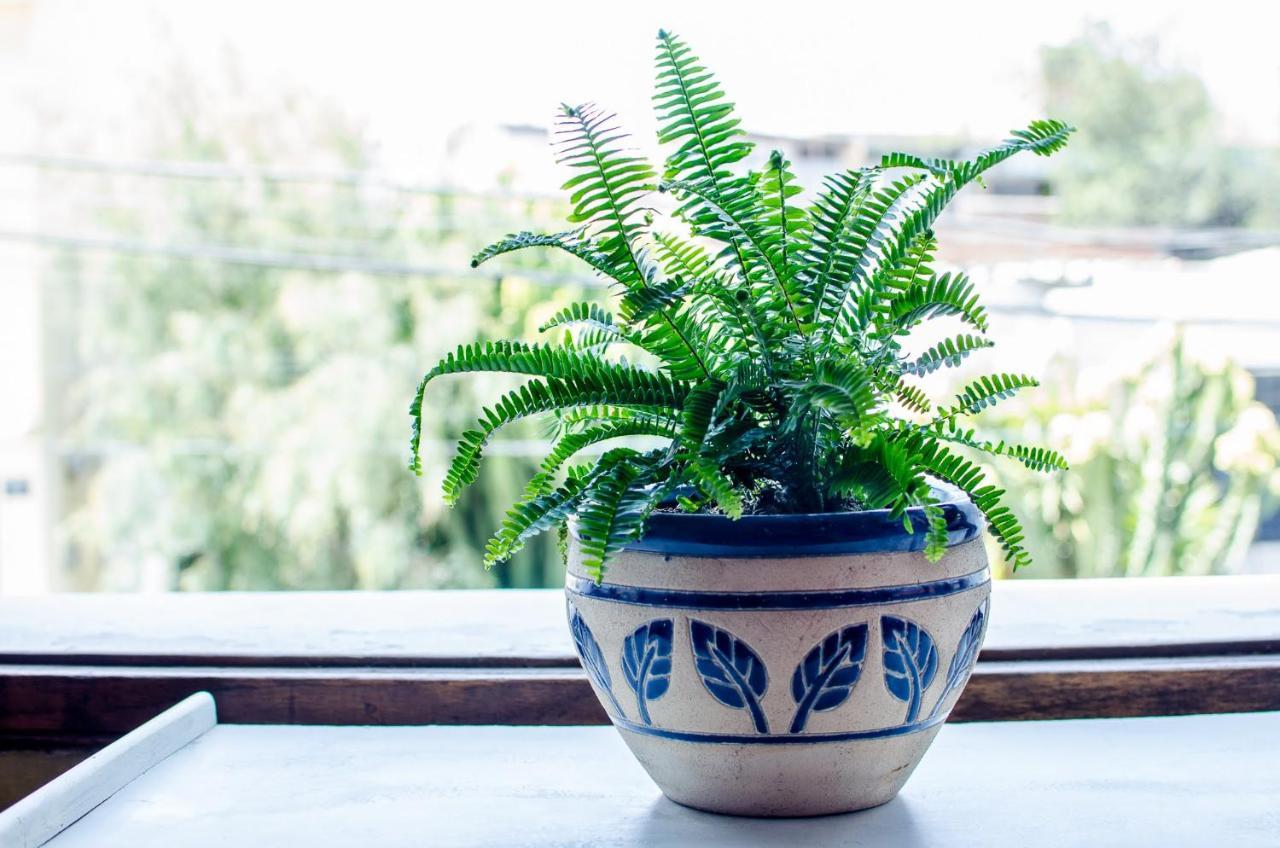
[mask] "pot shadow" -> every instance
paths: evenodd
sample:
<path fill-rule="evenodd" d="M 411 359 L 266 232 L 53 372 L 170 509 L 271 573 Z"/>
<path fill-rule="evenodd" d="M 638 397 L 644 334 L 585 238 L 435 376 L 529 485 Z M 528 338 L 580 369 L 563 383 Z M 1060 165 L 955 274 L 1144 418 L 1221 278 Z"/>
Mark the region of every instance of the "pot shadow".
<path fill-rule="evenodd" d="M 701 848 L 745 848 L 786 845 L 814 848 L 891 844 L 898 848 L 925 848 L 931 842 L 918 825 L 910 801 L 899 797 L 879 807 L 851 813 L 804 818 L 760 818 L 715 814 L 682 806 L 661 795 L 635 821 L 637 843 L 648 848 L 687 848 L 692 845 Z"/>

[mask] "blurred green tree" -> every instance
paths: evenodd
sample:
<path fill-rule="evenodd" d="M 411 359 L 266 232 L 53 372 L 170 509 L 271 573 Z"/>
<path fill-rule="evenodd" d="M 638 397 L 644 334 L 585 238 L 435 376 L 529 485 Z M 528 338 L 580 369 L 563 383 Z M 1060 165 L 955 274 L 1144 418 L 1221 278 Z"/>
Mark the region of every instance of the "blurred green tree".
<path fill-rule="evenodd" d="M 134 174 L 74 175 L 63 190 L 96 200 L 76 226 L 115 238 L 183 248 L 180 255 L 70 252 L 53 268 L 68 331 L 68 517 L 64 527 L 73 586 L 89 589 L 329 589 L 545 585 L 560 578 L 555 541 L 543 539 L 499 572 L 479 568 L 484 541 L 536 466 L 519 455 L 497 456 L 486 483 L 452 511 L 406 469 L 407 403 L 422 370 L 454 346 L 477 336 L 523 335 L 581 291 L 571 283 L 548 291 L 513 272 L 506 280 L 313 269 L 309 257 L 331 254 L 459 268 L 480 236 L 471 233 L 542 214 L 538 202 L 400 191 L 368 181 L 264 176 L 263 169 L 305 162 L 308 173 L 363 173 L 374 155 L 359 127 L 332 109 L 306 98 L 210 90 L 205 81 L 178 72 L 144 113 L 142 148 L 150 159 L 230 164 L 246 174 L 236 179 L 159 178 Z M 437 453 L 469 422 L 459 415 L 502 387 L 471 382 L 441 388 L 427 441 Z"/>
<path fill-rule="evenodd" d="M 1121 41 L 1106 24 L 1094 23 L 1069 43 L 1042 49 L 1041 68 L 1046 113 L 1079 127 L 1071 156 L 1054 163 L 1054 192 L 1061 197 L 1063 218 L 1073 223 L 1092 225 L 1280 226 L 1280 157 L 1275 150 L 1230 146 L 1223 141 L 1208 90 L 1196 75 L 1163 62 L 1157 41 Z"/>

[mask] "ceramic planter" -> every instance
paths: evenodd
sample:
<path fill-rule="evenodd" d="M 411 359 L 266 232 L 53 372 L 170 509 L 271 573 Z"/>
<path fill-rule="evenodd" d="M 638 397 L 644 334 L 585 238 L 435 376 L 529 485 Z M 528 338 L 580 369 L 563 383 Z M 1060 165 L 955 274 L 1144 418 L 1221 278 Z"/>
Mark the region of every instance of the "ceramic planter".
<path fill-rule="evenodd" d="M 714 812 L 764 816 L 800 816 L 852 811 L 885 803 L 897 794 L 923 756 L 966 684 L 987 628 L 990 582 L 979 511 L 956 490 L 943 489 L 950 548 L 938 564 L 924 559 L 924 514 L 910 509 L 911 533 L 884 511 L 818 515 L 725 517 L 656 513 L 644 540 L 615 557 L 601 585 L 586 577 L 571 533 L 567 581 L 568 617 L 576 648 L 597 695 L 629 747 L 665 794 L 678 803 Z"/>

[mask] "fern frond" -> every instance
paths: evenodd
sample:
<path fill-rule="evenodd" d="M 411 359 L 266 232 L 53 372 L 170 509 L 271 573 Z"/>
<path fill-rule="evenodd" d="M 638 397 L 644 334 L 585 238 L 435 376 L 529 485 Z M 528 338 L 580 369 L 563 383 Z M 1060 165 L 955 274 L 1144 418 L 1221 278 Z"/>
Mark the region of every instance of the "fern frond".
<path fill-rule="evenodd" d="M 619 144 L 627 137 L 616 128 L 614 116 L 588 104 L 575 107 L 565 106 L 558 127 L 560 162 L 583 172 L 564 183 L 564 188 L 571 191 L 571 222 L 584 224 L 602 252 L 606 253 L 627 287 L 633 291 L 648 291 L 654 284 L 656 271 L 639 242 L 649 210 L 638 204 L 639 198 L 653 189 L 656 173 L 642 157 L 625 153 Z M 676 316 L 659 306 L 654 309 L 668 329 L 650 342 L 662 345 L 658 352 L 674 373 L 683 378 L 709 373 L 690 326 L 681 327 Z"/>
<path fill-rule="evenodd" d="M 962 428 L 953 419 L 930 426 L 927 430 L 929 436 L 944 441 L 958 444 L 994 456 L 1006 456 L 1015 459 L 1031 470 L 1044 473 L 1069 470 L 1069 463 L 1060 453 L 1046 448 L 1007 443 L 1002 440 L 995 442 L 979 439 L 974 428 Z"/>
<path fill-rule="evenodd" d="M 553 426 L 548 434 L 552 438 L 557 438 L 569 432 L 578 432 L 591 426 L 608 424 L 624 421 L 647 421 L 661 425 L 678 420 L 678 416 L 672 418 L 670 409 L 637 405 L 623 407 L 600 404 L 587 404 L 582 406 L 553 410 Z"/>
<path fill-rule="evenodd" d="M 603 470 L 588 485 L 586 493 L 576 513 L 583 569 L 598 582 L 602 579 L 609 557 L 626 544 L 640 538 L 644 522 L 655 498 L 655 491 L 647 489 L 649 467 L 632 461 L 622 461 Z"/>
<path fill-rule="evenodd" d="M 706 184 L 695 184 L 676 181 L 666 181 L 659 186 L 661 190 L 674 192 L 679 196 L 700 201 L 703 208 L 719 222 L 731 242 L 737 246 L 739 257 L 744 257 L 744 252 L 757 262 L 742 258 L 741 270 L 744 278 L 751 281 L 755 268 L 761 269 L 779 298 L 780 308 L 769 309 L 770 303 L 757 294 L 757 303 L 766 307 L 767 312 L 775 314 L 782 312 L 787 314 L 798 330 L 802 329 L 793 297 L 792 274 L 785 261 L 781 231 L 771 231 L 760 221 L 752 217 L 753 210 L 745 204 L 726 204 L 716 197 Z"/>
<path fill-rule="evenodd" d="M 849 170 L 826 178 L 823 191 L 809 210 L 810 225 L 812 233 L 806 251 L 805 296 L 802 302 L 802 314 L 808 324 L 812 324 L 827 296 L 827 290 L 833 287 L 841 289 L 850 282 L 856 266 L 857 256 L 845 241 L 845 232 L 877 172 Z"/>
<path fill-rule="evenodd" d="M 930 487 L 924 473 L 925 469 L 906 440 L 894 440 L 881 435 L 865 447 L 851 446 L 830 485 L 833 494 L 857 497 L 872 508 L 888 508 L 895 517 L 902 517 L 907 507 L 933 501 Z"/>
<path fill-rule="evenodd" d="M 927 560 L 935 563 L 941 560 L 946 551 L 948 539 L 947 524 L 944 511 L 936 500 L 932 497 L 922 505 L 926 522 L 926 542 L 924 552 Z"/>
<path fill-rule="evenodd" d="M 678 430 L 673 422 L 645 416 L 617 420 L 565 435 L 560 438 L 540 465 L 538 473 L 531 483 L 534 489 L 545 489 L 564 464 L 585 448 L 613 439 L 642 436 L 662 437 L 672 439 L 677 436 Z"/>
<path fill-rule="evenodd" d="M 630 268 L 617 265 L 599 245 L 585 238 L 582 229 L 558 233 L 544 234 L 524 232 L 509 235 L 485 248 L 472 257 L 470 264 L 474 268 L 495 257 L 508 253 L 535 247 L 552 247 L 566 252 L 582 261 L 607 278 L 623 286 L 630 278 Z"/>
<path fill-rule="evenodd" d="M 995 165 L 1020 152 L 1030 152 L 1039 156 L 1048 156 L 1064 148 L 1075 128 L 1061 121 L 1046 119 L 1031 122 L 1026 129 L 1011 131 L 1011 137 L 995 147 L 982 153 L 970 162 L 959 163 L 951 169 L 953 179 L 964 182 L 971 181 Z"/>
<path fill-rule="evenodd" d="M 1000 502 L 1005 491 L 986 482 L 983 472 L 975 463 L 950 451 L 933 439 L 915 432 L 909 438 L 912 451 L 929 472 L 966 492 L 987 519 L 991 532 L 1003 549 L 1014 570 L 1030 563 L 1030 556 L 1021 544 L 1024 537 L 1020 523 L 1010 510 Z"/>
<path fill-rule="evenodd" d="M 797 397 L 810 405 L 827 411 L 837 416 L 859 419 L 867 417 L 876 410 L 878 399 L 872 378 L 862 366 L 853 361 L 821 360 L 811 379 L 792 383 Z"/>
<path fill-rule="evenodd" d="M 950 337 L 930 348 L 913 360 L 902 364 L 902 372 L 918 376 L 925 376 L 944 366 L 955 367 L 974 351 L 992 347 L 994 343 L 987 339 L 967 334 L 961 334 L 955 337 Z"/>
<path fill-rule="evenodd" d="M 793 200 L 804 190 L 797 185 L 789 164 L 780 151 L 775 150 L 770 155 L 767 166 L 762 173 L 758 188 L 764 213 L 761 223 L 776 244 L 789 302 L 798 304 L 801 293 L 797 289 L 804 266 L 803 246 L 807 241 L 810 225 L 804 210 Z"/>
<path fill-rule="evenodd" d="M 602 369 L 565 378 L 532 381 L 505 395 L 493 407 L 486 409 L 476 428 L 464 432 L 459 440 L 458 450 L 445 476 L 444 485 L 445 501 L 453 505 L 464 488 L 476 480 L 483 449 L 494 432 L 507 424 L 534 414 L 575 406 L 604 405 L 680 410 L 689 387 L 661 374 L 623 366 L 612 369 Z"/>
<path fill-rule="evenodd" d="M 688 450 L 696 456 L 711 426 L 718 402 L 725 389 L 725 384 L 717 379 L 696 385 L 688 394 L 683 407 L 679 435 Z"/>
<path fill-rule="evenodd" d="M 947 205 L 967 184 L 979 178 L 987 169 L 1021 151 L 1030 151 L 1040 155 L 1048 155 L 1061 148 L 1072 129 L 1059 121 L 1037 121 L 1026 130 L 1015 131 L 1012 138 L 969 161 L 953 163 L 894 154 L 885 157 L 881 167 L 917 166 L 927 172 L 919 179 L 919 190 L 905 198 L 893 227 L 883 238 L 879 254 L 879 268 L 893 268 L 906 253 L 914 241 L 928 232 Z M 886 278 L 878 273 L 872 282 L 881 282 Z"/>
<path fill-rule="evenodd" d="M 667 31 L 659 31 L 656 60 L 657 80 L 654 102 L 659 121 L 658 140 L 660 144 L 674 143 L 679 145 L 667 158 L 665 178 L 691 182 L 710 181 L 713 194 L 718 196 L 727 183 L 736 179 L 728 167 L 744 159 L 753 149 L 733 112 L 733 103 L 727 102 L 721 86 L 681 39 Z"/>
<path fill-rule="evenodd" d="M 899 382 L 894 389 L 895 398 L 907 409 L 918 414 L 927 415 L 932 411 L 932 402 L 920 387 Z"/>
<path fill-rule="evenodd" d="M 676 145 L 666 159 L 664 180 L 706 184 L 709 195 L 714 198 L 721 208 L 742 211 L 757 202 L 752 178 L 734 175 L 730 167 L 745 158 L 753 150 L 719 84 L 683 41 L 667 31 L 659 31 L 656 61 L 657 79 L 654 102 L 659 124 L 658 143 Z M 693 225 L 697 233 L 729 244 L 739 266 L 745 269 L 749 263 L 736 236 L 725 231 L 717 214 L 690 200 L 677 210 L 677 215 Z"/>
<path fill-rule="evenodd" d="M 643 157 L 626 153 L 619 144 L 628 137 L 616 127 L 616 116 L 601 110 L 591 103 L 578 106 L 564 106 L 556 131 L 559 162 L 581 172 L 567 181 L 561 188 L 572 193 L 570 222 L 582 224 L 616 266 L 626 268 L 631 285 L 642 285 L 653 277 L 637 246 L 646 210 L 637 201 L 653 189 L 656 173 Z"/>
<path fill-rule="evenodd" d="M 666 233 L 654 233 L 653 237 L 656 244 L 656 253 L 668 277 L 690 280 L 699 280 L 713 273 L 713 263 L 711 257 L 698 245 Z"/>
<path fill-rule="evenodd" d="M 634 366 L 620 365 L 569 347 L 536 343 L 532 344 L 512 341 L 481 341 L 470 344 L 463 344 L 445 356 L 424 378 L 428 382 L 436 377 L 460 373 L 477 372 L 508 373 L 566 379 L 585 374 L 595 374 L 611 371 L 621 374 L 639 372 Z"/>
<path fill-rule="evenodd" d="M 718 380 L 695 387 L 689 394 L 683 411 L 680 432 L 680 438 L 684 445 L 682 454 L 688 458 L 687 469 L 696 488 L 716 504 L 725 514 L 733 518 L 741 517 L 743 510 L 743 498 L 730 479 L 722 472 L 717 463 L 704 455 L 704 442 L 715 420 L 715 414 L 726 389 L 726 385 Z"/>
<path fill-rule="evenodd" d="M 1036 155 L 1047 156 L 1062 149 L 1075 129 L 1061 121 L 1046 119 L 1034 121 L 1024 129 L 1011 131 L 1010 138 L 998 145 L 981 153 L 972 160 L 964 161 L 920 157 L 911 154 L 895 152 L 884 155 L 881 162 L 881 168 L 912 168 L 927 171 L 938 178 L 947 179 L 961 185 L 971 182 L 992 167 L 1020 152 L 1030 152 Z"/>
<path fill-rule="evenodd" d="M 1050 449 L 1040 447 L 1020 445 L 1010 445 L 1005 447 L 1003 453 L 1014 458 L 1031 470 L 1046 473 L 1054 471 L 1066 471 L 1070 469 L 1068 461 L 1059 453 Z"/>
<path fill-rule="evenodd" d="M 528 539 L 564 522 L 574 513 L 585 492 L 585 485 L 581 480 L 570 478 L 560 487 L 546 492 L 539 490 L 530 492 L 508 510 L 499 529 L 486 544 L 484 556 L 484 566 L 488 569 L 508 560 L 523 548 Z"/>
<path fill-rule="evenodd" d="M 704 496 L 713 501 L 724 514 L 735 519 L 742 517 L 744 507 L 742 495 L 727 476 L 713 463 L 704 458 L 698 457 L 691 460 L 687 466 L 691 474 L 693 482 Z"/>
<path fill-rule="evenodd" d="M 924 320 L 935 317 L 956 316 L 983 333 L 987 330 L 986 310 L 980 304 L 972 283 L 965 274 L 947 272 L 924 279 L 917 279 L 904 290 L 890 295 L 885 305 L 885 313 L 893 334 L 902 334 Z"/>
<path fill-rule="evenodd" d="M 584 324 L 608 331 L 619 333 L 619 329 L 612 313 L 595 303 L 583 302 L 576 302 L 558 311 L 538 328 L 539 332 L 546 332 L 554 328 L 574 324 Z"/>
<path fill-rule="evenodd" d="M 451 352 L 420 380 L 411 409 L 412 427 L 410 446 L 410 469 L 421 475 L 420 447 L 422 414 L 426 390 L 430 382 L 440 376 L 471 372 L 496 372 L 564 379 L 576 379 L 584 376 L 589 379 L 604 380 L 609 374 L 618 379 L 626 379 L 629 374 L 647 373 L 633 367 L 609 362 L 590 352 L 571 347 L 501 341 L 464 344 Z"/>
<path fill-rule="evenodd" d="M 903 491 L 898 481 L 883 464 L 866 457 L 860 450 L 854 454 L 846 457 L 829 483 L 828 494 L 834 499 L 852 499 L 864 508 L 871 509 L 887 508 L 903 496 Z"/>
<path fill-rule="evenodd" d="M 856 296 L 859 288 L 866 285 L 872 272 L 880 265 L 881 244 L 893 233 L 893 216 L 900 200 L 920 182 L 917 178 L 909 177 L 891 183 L 887 186 L 871 190 L 856 210 L 848 225 L 842 249 L 848 253 L 852 266 L 848 279 L 833 280 L 838 284 L 826 286 L 816 307 L 819 322 L 826 325 L 825 338 L 829 339 L 850 299 Z"/>
<path fill-rule="evenodd" d="M 892 297 L 927 283 L 935 274 L 932 265 L 937 247 L 936 239 L 931 231 L 925 231 L 916 238 L 900 261 L 890 266 L 884 266 L 878 270 L 877 276 L 881 277 L 877 284 L 868 288 L 878 292 L 885 292 Z M 869 302 L 874 309 L 884 310 L 884 306 L 878 298 Z"/>
<path fill-rule="evenodd" d="M 953 419 L 961 415 L 973 415 L 980 411 L 1014 395 L 1019 389 L 1038 386 L 1040 382 L 1026 375 L 998 373 L 981 377 L 967 385 L 959 392 L 952 407 L 942 411 L 936 423 Z"/>

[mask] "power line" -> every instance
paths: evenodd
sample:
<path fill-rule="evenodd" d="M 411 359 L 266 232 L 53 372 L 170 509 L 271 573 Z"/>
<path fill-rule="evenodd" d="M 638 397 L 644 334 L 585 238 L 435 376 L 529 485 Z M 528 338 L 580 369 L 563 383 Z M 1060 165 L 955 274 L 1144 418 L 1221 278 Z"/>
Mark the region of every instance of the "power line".
<path fill-rule="evenodd" d="M 160 454 L 187 457 L 219 457 L 284 455 L 314 452 L 314 445 L 303 445 L 238 443 L 228 440 L 180 438 L 152 440 L 145 442 L 107 439 L 79 440 L 63 438 L 51 442 L 52 454 L 69 459 L 106 458 L 119 456 Z M 540 439 L 500 439 L 492 440 L 485 448 L 485 456 L 521 459 L 544 457 L 554 446 L 553 441 Z M 354 447 L 343 441 L 341 451 L 347 453 L 388 456 L 407 456 L 406 441 L 393 443 L 373 443 Z M 457 449 L 457 442 L 443 439 L 423 440 L 419 448 L 424 455 L 449 455 Z M 608 446 L 590 446 L 581 452 L 590 455 L 604 452 Z M 636 437 L 643 441 L 651 437 Z M 4 446 L 6 440 L 0 440 L 0 446 Z"/>
<path fill-rule="evenodd" d="M 68 234 L 0 229 L 0 241 L 25 242 L 53 248 L 78 249 L 216 262 L 278 270 L 300 270 L 321 273 L 364 273 L 376 276 L 407 277 L 446 277 L 462 280 L 479 276 L 494 282 L 517 277 L 546 287 L 577 286 L 600 289 L 608 287 L 604 280 L 587 275 L 531 269 L 515 269 L 507 272 L 336 254 L 299 253 L 220 245 L 183 244 L 162 244 L 132 239 L 91 237 Z M 1082 322 L 1141 325 L 1169 322 L 1207 326 L 1252 327 L 1268 329 L 1280 326 L 1280 320 L 1267 318 L 1224 318 L 1202 317 L 1193 320 L 1172 318 L 1166 316 L 1116 315 L 1058 312 L 1038 304 L 990 303 L 987 308 L 990 312 L 1031 317 L 1058 318 Z"/>
<path fill-rule="evenodd" d="M 213 181 L 255 181 L 277 183 L 340 185 L 382 189 L 398 193 L 455 198 L 461 196 L 471 196 L 483 199 L 550 201 L 563 202 L 562 198 L 550 194 L 506 189 L 488 192 L 473 192 L 445 186 L 398 181 L 367 171 L 320 171 L 300 169 L 246 167 L 217 162 L 158 160 L 112 160 L 84 157 L 26 153 L 0 153 L 0 165 L 4 165 L 158 178 Z"/>
<path fill-rule="evenodd" d="M 66 248 L 194 260 L 205 260 L 228 264 L 283 270 L 302 270 L 320 273 L 341 273 L 354 272 L 380 276 L 409 277 L 452 277 L 462 279 L 479 276 L 495 281 L 517 277 L 545 286 L 556 287 L 568 285 L 602 288 L 606 284 L 599 278 L 578 274 L 528 269 L 501 271 L 337 254 L 302 253 L 222 245 L 194 244 L 164 244 L 127 238 L 84 236 L 64 233 L 0 229 L 0 241 L 20 242 L 55 248 Z"/>
<path fill-rule="evenodd" d="M 88 157 L 10 152 L 0 154 L 0 165 L 170 179 L 236 181 L 331 185 L 377 188 L 399 193 L 455 199 L 512 200 L 564 202 L 555 195 L 542 192 L 524 192 L 507 189 L 480 192 L 427 184 L 398 181 L 367 171 L 320 171 L 301 169 L 244 167 L 215 162 L 183 160 L 114 160 Z M 1280 244 L 1280 232 L 1233 228 L 1193 229 L 1154 227 L 1077 228 L 1016 219 L 952 213 L 951 222 L 959 230 L 1027 242 L 1115 248 L 1139 247 L 1192 258 L 1203 258 Z"/>

